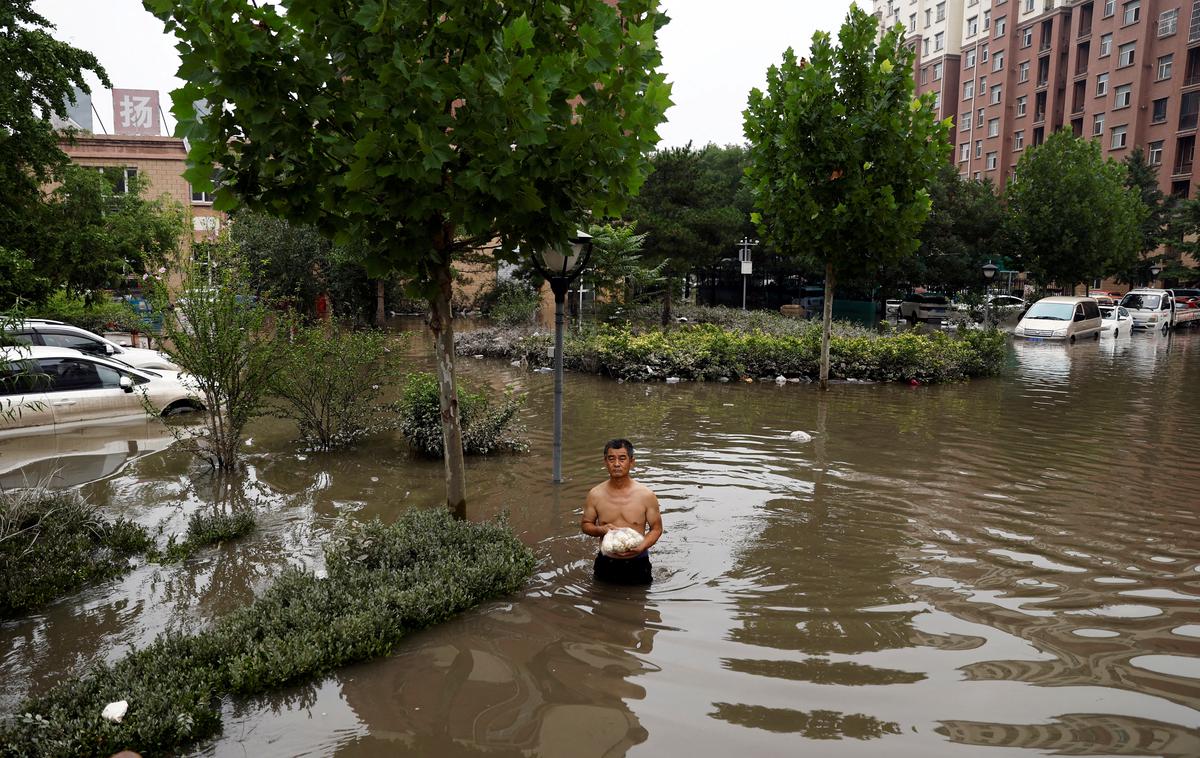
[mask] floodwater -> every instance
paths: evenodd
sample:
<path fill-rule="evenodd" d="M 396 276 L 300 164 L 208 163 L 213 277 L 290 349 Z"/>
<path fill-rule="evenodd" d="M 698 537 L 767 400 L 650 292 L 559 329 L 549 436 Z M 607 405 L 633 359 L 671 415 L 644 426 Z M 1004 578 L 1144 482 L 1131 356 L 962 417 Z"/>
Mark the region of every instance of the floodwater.
<path fill-rule="evenodd" d="M 939 387 L 840 384 L 822 396 L 812 385 L 625 384 L 568 374 L 564 485 L 549 485 L 552 378 L 501 362 L 461 359 L 462 376 L 528 391 L 529 454 L 467 461 L 473 519 L 506 512 L 541 562 L 526 590 L 406 639 L 391 657 L 344 669 L 325 680 L 264 698 L 226 701 L 224 734 L 196 750 L 204 756 L 690 756 L 1188 756 L 1200 753 L 1200 337 L 1197 333 L 1142 335 L 1076 345 L 1017 343 L 1005 378 Z M 256 505 L 261 530 L 249 540 L 201 552 L 181 566 L 142 566 L 121 579 L 77 594 L 28 619 L 0 624 L 0 706 L 9 711 L 20 697 L 99 660 L 111 660 L 167 628 L 196 628 L 253 598 L 285 564 L 320 567 L 319 543 L 341 517 L 392 519 L 404 509 L 441 500 L 442 464 L 412 460 L 392 438 L 374 440 L 354 452 L 324 455 L 301 452 L 278 422 L 261 422 L 251 432 L 248 475 L 227 486 Z M 79 439 L 40 442 L 67 457 L 10 470 L 11 441 L 0 446 L 2 476 L 57 474 L 65 485 L 79 483 L 78 461 L 101 477 L 81 489 L 107 510 L 172 533 L 213 494 L 213 483 L 195 474 L 186 455 L 142 424 L 115 434 L 90 456 Z M 589 574 L 595 543 L 577 532 L 586 489 L 602 479 L 601 445 L 620 434 L 638 444 L 638 478 L 659 493 L 666 533 L 653 552 L 655 583 L 647 590 L 596 585 Z M 812 433 L 812 443 L 790 442 L 793 429 Z"/>

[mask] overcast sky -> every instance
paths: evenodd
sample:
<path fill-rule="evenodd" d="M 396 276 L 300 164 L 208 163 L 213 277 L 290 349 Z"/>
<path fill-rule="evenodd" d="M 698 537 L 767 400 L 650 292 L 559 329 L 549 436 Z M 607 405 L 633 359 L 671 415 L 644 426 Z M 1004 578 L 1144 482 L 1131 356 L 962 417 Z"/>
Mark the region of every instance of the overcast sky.
<path fill-rule="evenodd" d="M 667 113 L 667 121 L 660 129 L 664 147 L 689 143 L 742 143 L 742 113 L 750 88 L 764 85 L 766 67 L 781 60 L 783 50 L 792 45 L 800 55 L 806 54 L 814 30 L 825 30 L 835 34 L 851 4 L 851 0 L 740 0 L 662 0 L 671 21 L 659 35 L 665 70 L 673 86 L 674 105 Z M 172 38 L 165 34 L 161 23 L 142 7 L 141 0 L 35 0 L 34 8 L 57 27 L 56 37 L 96 54 L 115 87 L 158 90 L 169 127 L 173 127 L 168 92 L 181 84 L 174 75 L 179 63 Z M 111 95 L 92 80 L 94 104 L 105 127 L 111 134 L 113 127 Z"/>

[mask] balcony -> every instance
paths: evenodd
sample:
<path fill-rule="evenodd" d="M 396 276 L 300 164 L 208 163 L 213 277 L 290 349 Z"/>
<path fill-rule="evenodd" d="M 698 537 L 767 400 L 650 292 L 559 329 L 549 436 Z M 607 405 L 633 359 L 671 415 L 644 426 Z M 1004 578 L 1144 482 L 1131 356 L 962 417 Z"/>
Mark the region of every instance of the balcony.
<path fill-rule="evenodd" d="M 1035 124 L 1044 122 L 1045 118 L 1045 111 L 1035 112 L 1033 122 Z"/>
<path fill-rule="evenodd" d="M 1193 130 L 1197 128 L 1197 123 L 1200 118 L 1200 112 L 1191 111 L 1193 112 L 1181 113 L 1178 124 L 1178 131 L 1184 131 Z"/>
<path fill-rule="evenodd" d="M 1187 162 L 1180 162 L 1175 164 L 1171 175 L 1175 177 L 1186 176 L 1190 176 L 1192 173 L 1194 164 L 1191 160 Z"/>

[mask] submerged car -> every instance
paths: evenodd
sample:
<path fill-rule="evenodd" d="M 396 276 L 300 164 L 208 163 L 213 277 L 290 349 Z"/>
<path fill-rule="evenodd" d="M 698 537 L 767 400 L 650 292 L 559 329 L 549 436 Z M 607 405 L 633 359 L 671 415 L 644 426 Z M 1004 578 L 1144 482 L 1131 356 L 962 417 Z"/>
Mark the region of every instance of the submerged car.
<path fill-rule="evenodd" d="M 174 371 L 181 369 L 166 356 L 157 350 L 122 346 L 84 329 L 58 321 L 43 319 L 28 319 L 5 334 L 13 340 L 31 345 L 74 349 L 92 356 L 111 358 L 137 368 Z"/>
<path fill-rule="evenodd" d="M 51 426 L 55 428 L 90 423 L 107 423 L 146 415 L 146 404 L 163 416 L 203 409 L 203 404 L 178 372 L 139 369 L 111 360 L 88 355 L 74 349 L 38 346 L 12 346 L 0 348 L 0 436 L 7 436 L 10 432 Z"/>
<path fill-rule="evenodd" d="M 1103 326 L 1099 306 L 1093 298 L 1058 296 L 1044 298 L 1036 302 L 1023 316 L 1014 331 L 1015 335 L 1033 339 L 1059 339 L 1071 342 L 1088 337 L 1099 338 Z"/>
<path fill-rule="evenodd" d="M 1118 338 L 1121 334 L 1130 335 L 1133 330 L 1133 318 L 1126 308 L 1114 305 L 1110 306 L 1101 305 L 1100 310 L 1102 321 L 1102 333 Z"/>

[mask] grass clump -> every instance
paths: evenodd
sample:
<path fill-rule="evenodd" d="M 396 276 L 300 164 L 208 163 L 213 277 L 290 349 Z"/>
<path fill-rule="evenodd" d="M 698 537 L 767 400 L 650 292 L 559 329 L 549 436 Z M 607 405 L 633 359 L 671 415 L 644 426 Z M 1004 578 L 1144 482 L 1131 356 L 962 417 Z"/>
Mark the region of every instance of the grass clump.
<path fill-rule="evenodd" d="M 197 511 L 191 515 L 183 541 L 177 541 L 173 535 L 158 558 L 168 562 L 183 560 L 202 547 L 219 544 L 249 534 L 256 526 L 255 516 L 249 510 L 235 510 L 230 512 L 214 509 L 210 511 Z"/>
<path fill-rule="evenodd" d="M 581 334 L 569 335 L 564 346 L 564 365 L 571 370 L 629 380 L 646 381 L 676 377 L 687 381 L 785 376 L 813 380 L 819 375 L 820 324 L 795 322 L 803 327 L 793 334 L 738 330 L 710 324 L 688 324 L 665 331 L 603 326 Z M 830 376 L 839 379 L 941 383 L 999 374 L 1006 356 L 1006 338 L 998 331 L 970 331 L 955 335 L 910 331 L 888 334 L 845 328 L 832 336 Z M 531 334 L 508 337 L 492 342 L 484 334 L 474 333 L 475 344 L 491 344 L 495 353 L 501 345 L 508 351 L 505 357 L 518 358 L 533 366 L 549 365 L 550 335 Z"/>
<path fill-rule="evenodd" d="M 107 521 L 76 492 L 32 489 L 6 492 L 0 495 L 0 618 L 10 618 L 90 584 L 124 573 L 129 568 L 128 557 L 146 551 L 153 542 L 144 528 L 125 520 Z"/>
<path fill-rule="evenodd" d="M 409 511 L 390 527 L 377 522 L 348 527 L 326 548 L 327 577 L 288 569 L 253 605 L 224 617 L 209 630 L 193 634 L 169 633 L 112 665 L 99 665 L 80 679 L 63 682 L 41 697 L 30 699 L 0 725 L 0 756 L 35 755 L 107 756 L 125 748 L 145 755 L 172 753 L 220 732 L 220 699 L 230 695 L 251 696 L 317 677 L 344 665 L 386 654 L 408 633 L 445 620 L 485 600 L 517 591 L 532 574 L 536 559 L 504 523 L 475 523 L 455 520 L 446 510 Z M 130 707 L 121 724 L 107 722 L 99 716 L 106 703 L 127 699 Z"/>
<path fill-rule="evenodd" d="M 508 392 L 497 398 L 464 386 L 460 381 L 458 389 L 459 410 L 464 455 L 483 455 L 495 452 L 517 452 L 525 449 L 525 443 L 521 435 L 523 430 L 517 424 L 517 414 L 524 401 L 524 396 Z M 426 456 L 442 457 L 443 446 L 438 385 L 436 376 L 426 372 L 416 372 L 408 375 L 399 407 L 401 415 L 400 430 L 411 448 Z"/>
<path fill-rule="evenodd" d="M 509 326 L 527 325 L 534 321 L 540 301 L 540 293 L 527 283 L 511 279 L 497 281 L 494 287 L 481 298 L 481 304 L 484 315 L 500 325 Z"/>

